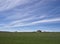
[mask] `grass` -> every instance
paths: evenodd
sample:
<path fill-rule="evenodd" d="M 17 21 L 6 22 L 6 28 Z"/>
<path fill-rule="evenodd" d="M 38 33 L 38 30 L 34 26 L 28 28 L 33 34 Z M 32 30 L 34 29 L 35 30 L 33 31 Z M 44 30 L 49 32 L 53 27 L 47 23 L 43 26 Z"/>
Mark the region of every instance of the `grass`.
<path fill-rule="evenodd" d="M 0 44 L 60 44 L 60 33 L 58 32 L 54 32 L 48 33 L 50 32 L 37 33 L 15 33 L 5 32 L 1 33 L 3 32 L 0 32 Z"/>

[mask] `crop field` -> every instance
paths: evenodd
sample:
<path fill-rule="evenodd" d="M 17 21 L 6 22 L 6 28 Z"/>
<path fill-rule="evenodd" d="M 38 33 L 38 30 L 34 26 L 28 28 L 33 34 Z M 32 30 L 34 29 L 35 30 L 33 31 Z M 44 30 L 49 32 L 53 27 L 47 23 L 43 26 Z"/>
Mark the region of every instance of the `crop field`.
<path fill-rule="evenodd" d="M 31 32 L 24 32 L 26 33 L 22 32 L 18 33 L 20 32 L 0 32 L 0 44 L 60 44 L 60 33 L 58 32 L 43 32 L 39 33 L 33 32 L 35 33 Z"/>

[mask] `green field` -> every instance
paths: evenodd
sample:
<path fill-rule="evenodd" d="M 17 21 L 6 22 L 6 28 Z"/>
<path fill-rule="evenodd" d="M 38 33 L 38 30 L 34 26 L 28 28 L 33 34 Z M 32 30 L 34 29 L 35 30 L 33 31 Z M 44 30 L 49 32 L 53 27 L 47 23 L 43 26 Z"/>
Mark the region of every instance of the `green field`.
<path fill-rule="evenodd" d="M 6 33 L 2 32 L 4 33 L 0 32 L 0 44 L 60 44 L 60 33 L 58 32 L 54 32 L 56 33 L 50 32 L 52 33 L 47 32 L 35 33 L 27 33 L 29 32 L 25 33 L 27 32 L 23 33 L 16 33 L 18 32 L 13 33 L 5 32 Z"/>

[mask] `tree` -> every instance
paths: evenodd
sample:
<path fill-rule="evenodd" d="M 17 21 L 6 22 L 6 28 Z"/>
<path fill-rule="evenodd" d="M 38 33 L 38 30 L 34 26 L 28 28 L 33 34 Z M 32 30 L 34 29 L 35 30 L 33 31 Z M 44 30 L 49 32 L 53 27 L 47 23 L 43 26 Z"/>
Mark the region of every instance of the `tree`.
<path fill-rule="evenodd" d="M 37 30 L 37 32 L 43 32 L 41 30 Z"/>

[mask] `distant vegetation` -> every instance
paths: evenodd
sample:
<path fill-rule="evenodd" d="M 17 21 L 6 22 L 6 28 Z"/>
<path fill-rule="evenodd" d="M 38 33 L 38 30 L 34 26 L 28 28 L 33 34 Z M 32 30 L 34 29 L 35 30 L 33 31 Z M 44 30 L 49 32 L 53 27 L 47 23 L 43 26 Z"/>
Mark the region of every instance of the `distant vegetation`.
<path fill-rule="evenodd" d="M 37 32 L 43 32 L 41 30 L 37 30 Z"/>
<path fill-rule="evenodd" d="M 0 31 L 1 32 L 10 32 L 8 31 Z"/>

